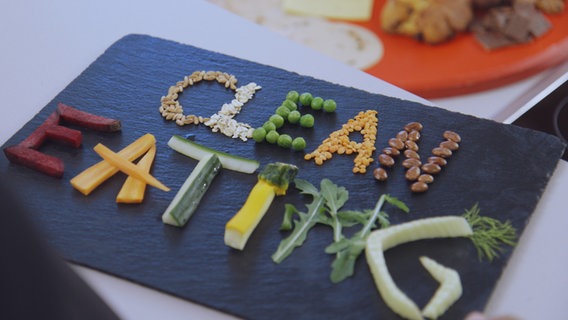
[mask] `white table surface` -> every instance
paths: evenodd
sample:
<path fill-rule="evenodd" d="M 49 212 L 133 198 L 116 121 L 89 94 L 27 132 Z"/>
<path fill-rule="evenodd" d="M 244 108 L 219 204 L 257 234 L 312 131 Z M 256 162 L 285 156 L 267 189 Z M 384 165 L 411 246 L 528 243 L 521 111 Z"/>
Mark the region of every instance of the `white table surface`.
<path fill-rule="evenodd" d="M 4 114 L 0 121 L 0 145 L 20 128 L 115 41 L 130 33 L 146 34 L 176 41 L 293 71 L 343 85 L 352 86 L 371 92 L 413 100 L 476 116 L 503 121 L 519 107 L 510 105 L 537 84 L 558 72 L 559 67 L 507 86 L 489 91 L 428 102 L 360 71 L 352 69 L 205 2 L 197 0 L 167 1 L 140 0 L 136 2 L 120 0 L 79 1 L 63 0 L 41 1 L 35 0 L 2 2 L 0 13 L 0 97 Z M 568 217 L 562 197 L 568 188 L 568 163 L 561 161 L 542 198 L 490 301 L 486 312 L 491 315 L 510 314 L 526 319 L 559 319 L 568 316 L 568 296 L 565 291 L 568 286 L 568 251 L 563 245 L 568 242 Z M 88 268 L 72 266 L 123 319 L 219 319 L 232 318 L 218 312 Z"/>

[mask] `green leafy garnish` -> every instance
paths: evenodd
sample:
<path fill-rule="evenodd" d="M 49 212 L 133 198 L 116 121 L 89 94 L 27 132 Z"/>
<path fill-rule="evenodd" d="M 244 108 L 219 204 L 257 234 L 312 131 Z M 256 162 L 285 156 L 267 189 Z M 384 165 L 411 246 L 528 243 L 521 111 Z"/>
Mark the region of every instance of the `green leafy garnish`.
<path fill-rule="evenodd" d="M 345 203 L 349 199 L 349 194 L 345 187 L 339 187 L 329 180 L 324 178 L 321 182 L 321 193 L 325 201 L 325 205 L 330 218 L 328 224 L 334 229 L 333 235 L 334 241 L 339 241 L 342 237 L 342 224 L 338 215 L 338 211 Z"/>
<path fill-rule="evenodd" d="M 272 260 L 276 263 L 281 263 L 284 259 L 290 255 L 295 248 L 303 244 L 307 236 L 308 231 L 319 222 L 325 209 L 325 199 L 316 187 L 307 181 L 302 179 L 295 179 L 295 186 L 304 194 L 311 195 L 313 199 L 311 203 L 307 205 L 307 212 L 302 212 L 296 209 L 295 206 L 288 204 L 285 205 L 285 212 L 283 222 L 281 226 L 281 230 L 292 230 L 292 233 L 286 238 L 281 241 L 276 251 L 272 256 Z M 294 220 L 294 216 L 298 216 L 298 220 Z M 322 185 L 325 183 L 322 181 Z"/>
<path fill-rule="evenodd" d="M 332 264 L 332 270 L 330 278 L 333 283 L 337 283 L 353 275 L 355 263 L 365 248 L 367 238 L 370 233 L 376 226 L 376 220 L 382 228 L 389 226 L 388 214 L 381 210 L 385 202 L 394 206 L 407 213 L 410 212 L 408 208 L 402 201 L 388 195 L 381 195 L 378 200 L 374 210 L 366 210 L 362 212 L 348 211 L 345 215 L 349 217 L 349 220 L 362 222 L 363 227 L 349 239 L 343 238 L 326 247 L 325 252 L 331 254 L 336 254 L 336 257 Z"/>
<path fill-rule="evenodd" d="M 471 239 L 477 251 L 479 259 L 481 260 L 485 258 L 490 262 L 497 257 L 505 250 L 504 245 L 512 246 L 516 246 L 517 235 L 516 230 L 509 221 L 502 222 L 493 218 L 479 215 L 480 211 L 477 203 L 471 209 L 467 210 L 463 215 L 470 225 L 473 231 Z"/>
<path fill-rule="evenodd" d="M 366 246 L 366 239 L 370 232 L 379 225 L 383 227 L 389 226 L 388 214 L 381 210 L 385 202 L 405 212 L 409 212 L 409 208 L 401 201 L 388 195 L 381 195 L 374 209 L 361 211 L 340 211 L 349 198 L 349 192 L 343 187 L 337 185 L 327 178 L 320 181 L 320 190 L 309 182 L 302 179 L 296 179 L 295 184 L 301 193 L 312 196 L 312 202 L 306 205 L 307 212 L 299 211 L 294 205 L 286 204 L 283 220 L 280 229 L 284 231 L 291 231 L 290 235 L 281 241 L 272 258 L 275 263 L 280 263 L 290 255 L 296 247 L 301 246 L 306 239 L 309 231 L 317 224 L 327 225 L 333 229 L 333 243 L 324 249 L 326 253 L 335 254 L 335 258 L 332 264 L 331 281 L 337 283 L 352 275 L 354 271 L 354 264 Z M 349 239 L 343 235 L 343 228 L 355 226 L 359 224 L 363 227 Z"/>

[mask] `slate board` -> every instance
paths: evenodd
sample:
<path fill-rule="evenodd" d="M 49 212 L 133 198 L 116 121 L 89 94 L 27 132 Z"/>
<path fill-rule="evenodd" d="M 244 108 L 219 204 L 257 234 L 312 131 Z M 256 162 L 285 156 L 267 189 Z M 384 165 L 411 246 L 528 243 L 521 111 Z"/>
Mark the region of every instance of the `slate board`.
<path fill-rule="evenodd" d="M 357 261 L 355 276 L 339 284 L 333 284 L 328 280 L 332 258 L 322 251 L 331 241 L 331 231 L 321 225 L 312 230 L 305 244 L 278 266 L 271 261 L 271 255 L 286 234 L 278 231 L 285 203 L 292 203 L 302 210 L 308 200 L 292 187 L 287 196 L 277 198 L 241 253 L 223 245 L 224 224 L 242 205 L 257 177 L 224 170 L 217 176 L 194 216 L 183 229 L 162 225 L 160 216 L 197 162 L 168 149 L 166 142 L 174 134 L 194 134 L 196 141 L 216 149 L 259 160 L 262 165 L 275 161 L 295 163 L 300 167 L 299 176 L 317 185 L 322 178 L 329 178 L 351 191 L 345 209 L 360 210 L 373 207 L 380 194 L 387 193 L 404 201 L 412 210 L 408 215 L 388 207 L 392 223 L 439 215 L 458 215 L 478 202 L 482 214 L 510 221 L 522 233 L 563 151 L 563 145 L 551 135 L 345 87 L 283 70 L 173 42 L 142 35 L 129 35 L 116 42 L 48 104 L 5 144 L 16 144 L 34 130 L 62 102 L 89 112 L 122 120 L 123 130 L 119 133 L 100 133 L 84 130 L 83 147 L 76 149 L 49 143 L 41 151 L 62 158 L 66 166 L 64 177 L 58 180 L 10 163 L 2 156 L 0 160 L 0 172 L 25 199 L 25 204 L 46 239 L 70 261 L 96 269 L 247 319 L 398 319 L 381 300 L 364 259 Z M 241 85 L 254 81 L 263 87 L 235 119 L 258 127 L 268 118 L 290 90 L 307 91 L 319 96 L 336 100 L 339 110 L 334 114 L 315 113 L 316 129 L 288 128 L 284 131 L 304 136 L 311 151 L 329 134 L 362 110 L 378 109 L 379 125 L 376 147 L 380 150 L 407 122 L 420 121 L 425 126 L 420 144 L 423 158 L 442 140 L 443 130 L 458 131 L 463 139 L 460 149 L 450 160 L 427 193 L 417 195 L 410 192 L 399 163 L 388 183 L 379 183 L 370 175 L 351 174 L 352 156 L 337 156 L 320 167 L 303 160 L 303 155 L 270 145 L 230 139 L 205 127 L 179 127 L 162 119 L 158 111 L 160 97 L 166 94 L 167 88 L 195 70 L 219 70 L 236 75 Z M 427 255 L 461 273 L 464 290 L 463 297 L 445 314 L 444 319 L 459 319 L 470 310 L 483 309 L 512 252 L 509 247 L 499 259 L 491 262 L 479 261 L 473 245 L 466 239 L 439 239 L 406 244 L 386 252 L 387 262 L 398 285 L 423 307 L 438 286 L 418 263 L 419 255 Z M 155 176 L 173 189 L 169 194 L 150 187 L 142 205 L 119 205 L 113 201 L 125 178 L 119 173 L 86 198 L 70 186 L 69 179 L 100 159 L 91 149 L 99 141 L 117 151 L 148 131 L 157 136 L 158 156 L 152 171 Z M 183 92 L 180 99 L 187 112 L 207 116 L 217 112 L 222 104 L 233 99 L 233 93 L 214 82 L 203 82 Z"/>

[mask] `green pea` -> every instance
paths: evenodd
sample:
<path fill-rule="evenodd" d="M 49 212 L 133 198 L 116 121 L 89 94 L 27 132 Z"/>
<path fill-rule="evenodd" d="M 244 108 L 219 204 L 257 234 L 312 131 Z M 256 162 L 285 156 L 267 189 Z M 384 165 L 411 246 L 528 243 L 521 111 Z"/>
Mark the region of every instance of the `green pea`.
<path fill-rule="evenodd" d="M 296 102 L 287 99 L 282 103 L 282 107 L 283 106 L 287 107 L 290 111 L 297 110 L 298 108 Z"/>
<path fill-rule="evenodd" d="M 279 133 L 275 130 L 273 130 L 267 133 L 265 138 L 267 142 L 272 143 L 270 144 L 274 144 L 278 141 L 279 135 Z"/>
<path fill-rule="evenodd" d="M 269 118 L 269 121 L 273 122 L 275 125 L 276 129 L 277 129 L 283 126 L 285 120 L 284 119 L 281 115 L 275 114 Z"/>
<path fill-rule="evenodd" d="M 335 111 L 337 106 L 336 107 L 336 102 L 332 99 L 326 99 L 323 104 L 323 108 L 325 112 L 333 112 Z"/>
<path fill-rule="evenodd" d="M 302 93 L 299 97 L 299 101 L 301 105 L 306 106 L 310 106 L 312 101 L 313 97 L 311 93 L 305 92 L 306 93 Z"/>
<path fill-rule="evenodd" d="M 271 121 L 267 121 L 263 124 L 262 128 L 263 127 L 267 133 L 272 131 L 276 130 L 276 125 Z"/>
<path fill-rule="evenodd" d="M 300 126 L 307 128 L 310 128 L 314 126 L 315 119 L 314 119 L 313 115 L 309 114 L 304 114 L 306 115 L 302 115 L 300 119 Z"/>
<path fill-rule="evenodd" d="M 290 109 L 284 106 L 281 106 L 277 108 L 275 112 L 279 115 L 286 119 L 291 111 Z"/>
<path fill-rule="evenodd" d="M 323 98 L 319 97 L 314 97 L 311 102 L 311 108 L 314 110 L 321 110 L 323 106 L 324 102 Z"/>
<path fill-rule="evenodd" d="M 278 146 L 282 147 L 283 148 L 290 148 L 292 144 L 293 141 L 291 136 L 287 134 L 281 134 L 278 138 L 277 142 Z"/>
<path fill-rule="evenodd" d="M 300 151 L 305 149 L 306 147 L 306 142 L 304 138 L 300 137 L 297 137 L 292 141 L 291 146 L 294 151 Z"/>
<path fill-rule="evenodd" d="M 286 99 L 289 100 L 293 101 L 293 102 L 297 103 L 299 98 L 299 93 L 296 91 L 292 90 L 291 92 L 290 90 L 286 96 Z"/>
<path fill-rule="evenodd" d="M 257 142 L 263 142 L 267 133 L 266 131 L 263 127 L 259 127 L 254 130 L 252 134 L 252 138 Z"/>
<path fill-rule="evenodd" d="M 290 112 L 287 119 L 289 123 L 295 124 L 299 122 L 300 121 L 301 115 L 299 111 L 295 110 Z"/>

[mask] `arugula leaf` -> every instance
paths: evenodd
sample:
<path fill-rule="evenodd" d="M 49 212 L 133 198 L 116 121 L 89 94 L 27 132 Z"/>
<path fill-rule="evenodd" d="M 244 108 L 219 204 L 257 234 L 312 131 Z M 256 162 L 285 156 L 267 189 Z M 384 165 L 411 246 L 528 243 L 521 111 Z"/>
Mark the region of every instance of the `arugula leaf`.
<path fill-rule="evenodd" d="M 379 198 L 374 209 L 370 210 L 356 211 L 350 210 L 340 211 L 349 198 L 349 193 L 346 188 L 337 185 L 327 178 L 320 181 L 320 190 L 305 179 L 295 179 L 296 188 L 303 194 L 312 196 L 312 202 L 306 205 L 307 211 L 303 212 L 290 204 L 286 204 L 281 230 L 292 231 L 286 238 L 281 241 L 277 249 L 272 256 L 272 260 L 276 263 L 280 263 L 290 255 L 294 249 L 302 245 L 306 239 L 309 231 L 317 224 L 323 224 L 333 228 L 333 243 L 324 249 L 326 253 L 335 255 L 330 276 L 332 282 L 337 283 L 353 275 L 355 263 L 365 248 L 366 239 L 372 229 L 378 226 L 385 227 L 390 225 L 388 214 L 381 210 L 385 202 L 405 212 L 409 212 L 409 208 L 401 201 L 396 198 L 385 194 Z M 349 239 L 343 235 L 343 228 L 353 226 L 361 223 L 362 228 Z"/>
<path fill-rule="evenodd" d="M 376 221 L 382 227 L 386 227 L 390 225 L 387 213 L 381 210 L 385 202 L 394 206 L 405 212 L 409 211 L 407 206 L 401 201 L 388 195 L 382 195 L 378 200 L 374 210 L 366 210 L 362 213 L 352 212 L 354 211 L 343 212 L 343 214 L 354 220 L 361 221 L 361 218 L 366 218 L 360 231 L 356 233 L 349 239 L 344 238 L 326 247 L 325 252 L 331 254 L 335 253 L 336 257 L 332 264 L 332 269 L 330 278 L 333 283 L 337 283 L 353 275 L 356 261 L 363 251 L 365 247 L 366 240 L 372 229 L 376 227 Z"/>
<path fill-rule="evenodd" d="M 365 224 L 369 218 L 372 214 L 372 210 L 368 209 L 362 211 L 348 210 L 340 211 L 337 215 L 341 223 L 345 227 L 350 227 L 359 224 Z"/>
<path fill-rule="evenodd" d="M 345 203 L 349 199 L 349 194 L 346 188 L 338 186 L 328 179 L 323 179 L 320 183 L 320 190 L 306 180 L 300 179 L 296 179 L 295 184 L 302 194 L 311 195 L 313 199 L 311 203 L 306 206 L 309 211 L 303 213 L 290 204 L 286 204 L 281 230 L 293 230 L 289 236 L 281 241 L 277 250 L 272 256 L 273 262 L 280 263 L 293 252 L 294 248 L 302 245 L 306 238 L 308 231 L 318 223 L 329 225 L 334 229 L 334 241 L 339 241 L 342 237 L 342 225 L 338 216 L 338 211 Z M 325 212 L 329 212 L 329 216 L 325 215 Z M 296 215 L 298 220 L 293 220 Z"/>
<path fill-rule="evenodd" d="M 334 216 L 349 198 L 349 193 L 345 187 L 339 187 L 328 179 L 323 179 L 320 184 L 321 188 L 321 193 L 326 201 L 326 206 L 331 213 L 332 211 Z"/>
<path fill-rule="evenodd" d="M 326 201 L 326 209 L 329 219 L 322 221 L 329 225 L 333 230 L 333 241 L 337 243 L 345 239 L 342 233 L 343 225 L 341 220 L 338 215 L 338 212 L 348 199 L 349 198 L 349 194 L 346 188 L 338 186 L 326 178 L 321 181 L 321 191 L 322 195 Z M 339 263 L 350 259 L 348 253 L 339 250 L 336 254 L 335 260 Z"/>
<path fill-rule="evenodd" d="M 344 239 L 347 246 L 342 250 L 336 253 L 336 257 L 332 264 L 332 271 L 330 275 L 330 279 L 333 283 L 337 283 L 345 279 L 350 276 L 354 274 L 354 268 L 356 261 L 365 248 L 365 241 L 358 238 L 360 237 L 355 237 L 350 239 Z M 327 247 L 326 250 L 327 253 Z"/>
<path fill-rule="evenodd" d="M 282 226 L 289 227 L 293 223 L 294 227 L 292 233 L 286 238 L 281 241 L 276 251 L 272 256 L 272 260 L 276 263 L 281 263 L 284 259 L 290 255 L 295 248 L 301 246 L 304 242 L 307 236 L 308 231 L 319 222 L 325 209 L 324 205 L 325 199 L 313 185 L 307 181 L 302 179 L 296 179 L 295 182 L 296 187 L 301 190 L 301 193 L 311 195 L 313 198 L 312 202 L 306 206 L 308 211 L 304 213 L 296 209 L 293 205 L 287 204 L 283 224 Z M 298 220 L 293 220 L 294 215 L 298 217 Z"/>
<path fill-rule="evenodd" d="M 396 198 L 389 195 L 385 195 L 385 201 L 389 203 L 391 205 L 396 207 L 406 213 L 409 213 L 410 211 L 410 210 L 406 204 L 400 200 Z"/>
<path fill-rule="evenodd" d="M 334 241 L 339 241 L 342 237 L 342 225 L 337 215 L 339 210 L 345 203 L 349 199 L 349 194 L 345 187 L 339 187 L 328 179 L 323 179 L 320 184 L 321 188 L 321 193 L 326 202 L 325 203 L 326 208 L 330 218 L 327 222 L 333 229 L 333 237 Z"/>

